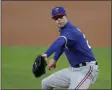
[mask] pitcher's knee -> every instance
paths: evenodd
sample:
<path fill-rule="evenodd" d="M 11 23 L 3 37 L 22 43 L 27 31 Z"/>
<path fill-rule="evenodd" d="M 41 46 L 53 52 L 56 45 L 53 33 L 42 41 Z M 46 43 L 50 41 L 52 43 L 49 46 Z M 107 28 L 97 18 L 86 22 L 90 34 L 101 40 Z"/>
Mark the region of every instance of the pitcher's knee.
<path fill-rule="evenodd" d="M 48 82 L 46 79 L 44 79 L 41 81 L 42 89 L 47 89 L 49 87 Z"/>
<path fill-rule="evenodd" d="M 46 83 L 45 79 L 44 78 L 41 82 L 42 88 L 43 90 L 46 85 L 47 87 Z"/>
<path fill-rule="evenodd" d="M 53 90 L 53 86 L 52 88 L 51 85 L 49 84 L 51 84 L 49 79 L 48 78 L 44 78 L 46 79 L 43 79 L 41 83 L 42 87 L 43 90 L 44 90 L 48 89 Z"/>

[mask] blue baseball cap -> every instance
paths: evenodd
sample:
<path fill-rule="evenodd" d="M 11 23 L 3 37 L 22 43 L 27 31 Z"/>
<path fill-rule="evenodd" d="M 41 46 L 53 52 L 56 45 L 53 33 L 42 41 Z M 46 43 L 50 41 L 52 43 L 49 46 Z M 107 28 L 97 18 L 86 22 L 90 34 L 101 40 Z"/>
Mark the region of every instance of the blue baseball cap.
<path fill-rule="evenodd" d="M 65 15 L 66 13 L 65 9 L 62 7 L 56 7 L 52 9 L 52 17 L 56 16 L 57 15 Z"/>

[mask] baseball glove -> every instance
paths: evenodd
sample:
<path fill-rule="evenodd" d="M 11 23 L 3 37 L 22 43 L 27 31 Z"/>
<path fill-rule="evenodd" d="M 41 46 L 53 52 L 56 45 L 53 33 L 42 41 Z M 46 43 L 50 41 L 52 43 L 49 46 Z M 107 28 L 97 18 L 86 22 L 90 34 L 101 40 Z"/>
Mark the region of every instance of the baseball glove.
<path fill-rule="evenodd" d="M 37 78 L 41 76 L 46 73 L 46 69 L 45 69 L 47 65 L 47 63 L 45 59 L 45 58 L 40 55 L 38 55 L 34 62 L 32 67 L 32 71 L 35 77 Z"/>

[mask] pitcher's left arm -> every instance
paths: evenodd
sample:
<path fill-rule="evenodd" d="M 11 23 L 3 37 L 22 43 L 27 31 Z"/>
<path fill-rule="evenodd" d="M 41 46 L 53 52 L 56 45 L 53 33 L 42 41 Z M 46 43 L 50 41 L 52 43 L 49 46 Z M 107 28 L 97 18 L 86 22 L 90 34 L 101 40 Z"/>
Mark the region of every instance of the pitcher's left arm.
<path fill-rule="evenodd" d="M 55 52 L 57 52 L 57 54 L 56 53 L 55 58 L 60 57 L 58 55 L 61 55 L 60 51 L 56 51 L 62 49 L 63 49 L 66 42 L 66 40 L 62 37 L 61 37 L 57 39 L 49 48 L 45 53 L 47 56 L 48 57 Z M 62 52 L 62 51 L 61 50 L 61 52 Z"/>

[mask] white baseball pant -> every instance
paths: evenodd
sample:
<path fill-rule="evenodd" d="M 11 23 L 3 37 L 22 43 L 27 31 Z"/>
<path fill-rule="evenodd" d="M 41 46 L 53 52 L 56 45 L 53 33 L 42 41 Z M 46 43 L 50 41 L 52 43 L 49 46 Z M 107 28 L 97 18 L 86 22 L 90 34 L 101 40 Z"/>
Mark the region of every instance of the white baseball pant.
<path fill-rule="evenodd" d="M 61 88 L 76 89 L 88 89 L 91 84 L 95 84 L 93 83 L 95 82 L 98 75 L 99 70 L 98 69 L 98 65 L 95 65 L 95 61 L 91 61 L 93 62 L 89 62 L 86 66 L 83 66 L 78 68 L 74 68 L 72 67 L 66 68 L 54 73 L 47 77 L 48 78 L 43 79 L 41 85 L 42 83 L 42 89 L 44 90 L 49 89 L 53 90 L 51 89 L 57 88 Z"/>

